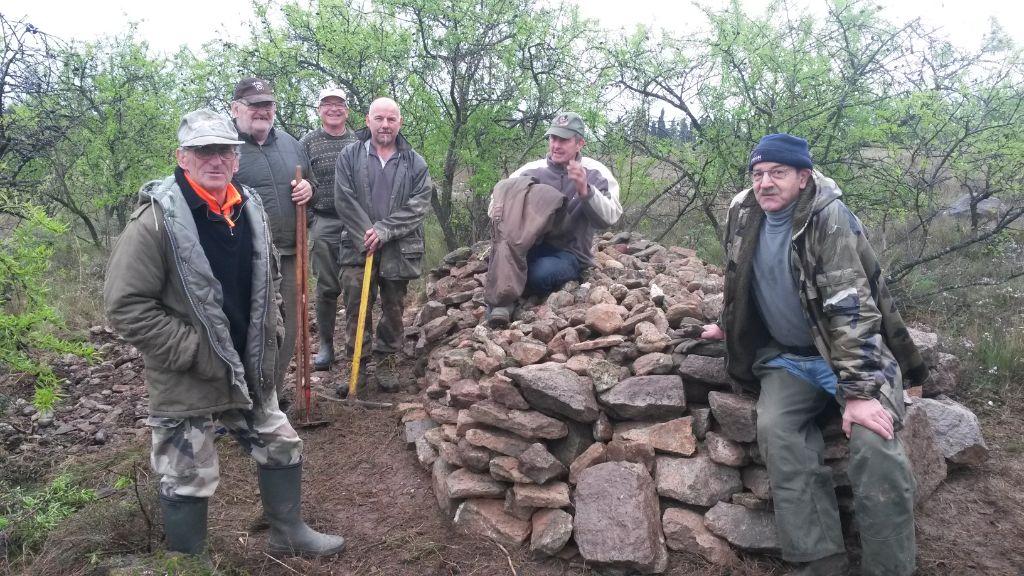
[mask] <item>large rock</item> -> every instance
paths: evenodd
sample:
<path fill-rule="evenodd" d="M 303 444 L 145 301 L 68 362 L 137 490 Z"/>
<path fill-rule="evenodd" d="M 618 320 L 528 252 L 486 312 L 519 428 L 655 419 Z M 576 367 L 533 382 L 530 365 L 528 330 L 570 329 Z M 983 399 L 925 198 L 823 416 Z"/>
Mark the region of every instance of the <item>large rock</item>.
<path fill-rule="evenodd" d="M 456 528 L 460 533 L 470 536 L 488 538 L 506 546 L 513 547 L 522 545 L 530 535 L 531 523 L 519 519 L 504 511 L 504 502 L 500 500 L 482 499 L 464 501 L 459 507 L 455 515 L 454 523 Z"/>
<path fill-rule="evenodd" d="M 711 532 L 727 541 L 734 546 L 745 551 L 778 555 L 780 550 L 772 514 L 766 511 L 754 510 L 738 505 L 725 502 L 718 502 L 704 517 L 705 525 Z"/>
<path fill-rule="evenodd" d="M 508 368 L 505 373 L 515 381 L 523 395 L 533 408 L 542 412 L 562 416 L 580 422 L 594 422 L 598 416 L 598 407 L 592 384 L 566 368 L 528 367 L 524 368 Z"/>
<path fill-rule="evenodd" d="M 581 473 L 575 494 L 576 511 L 574 537 L 580 553 L 588 564 L 600 570 L 607 568 L 616 571 L 634 571 L 643 574 L 661 574 L 667 567 L 668 556 L 660 519 L 659 503 L 653 480 L 644 468 L 638 464 L 619 462 L 608 462 L 592 466 Z"/>
<path fill-rule="evenodd" d="M 970 465 L 980 464 L 988 459 L 988 449 L 980 430 L 980 424 L 975 414 L 964 406 L 947 397 L 941 397 L 933 399 L 923 398 L 914 401 L 924 407 L 941 452 L 948 461 L 955 464 Z"/>
<path fill-rule="evenodd" d="M 739 559 L 725 540 L 716 536 L 705 527 L 703 515 L 690 510 L 679 508 L 667 508 L 663 515 L 663 528 L 668 548 L 672 550 L 690 552 L 698 555 L 713 564 L 727 567 L 738 563 Z"/>
<path fill-rule="evenodd" d="M 755 440 L 757 435 L 756 422 L 756 405 L 754 400 L 746 396 L 720 392 L 711 392 L 708 398 L 712 413 L 716 421 L 720 424 L 722 435 L 731 440 L 739 442 L 751 442 Z"/>
<path fill-rule="evenodd" d="M 573 528 L 573 516 L 561 509 L 545 509 L 536 512 L 532 518 L 532 529 L 530 549 L 533 553 L 549 556 L 553 556 L 563 549 L 571 536 Z"/>
<path fill-rule="evenodd" d="M 912 340 L 916 346 L 924 361 L 929 366 L 933 366 L 937 365 L 939 361 L 938 340 L 938 335 L 934 333 L 924 331 L 913 328 L 907 328 L 908 332 Z"/>
<path fill-rule="evenodd" d="M 673 360 L 671 355 L 659 352 L 646 354 L 634 360 L 633 369 L 634 374 L 638 376 L 661 374 L 667 374 L 671 372 L 674 366 Z"/>
<path fill-rule="evenodd" d="M 663 456 L 657 457 L 656 484 L 658 494 L 688 504 L 709 507 L 723 500 L 728 500 L 732 494 L 742 491 L 743 487 L 740 471 L 714 462 L 703 454 L 692 458 L 680 458 Z"/>
<path fill-rule="evenodd" d="M 631 428 L 620 434 L 621 439 L 630 441 L 647 443 L 658 452 L 684 456 L 691 456 L 697 451 L 697 440 L 693 434 L 691 417 L 687 416 L 666 422 L 643 427 Z"/>
<path fill-rule="evenodd" d="M 683 416 L 686 406 L 686 402 L 682 379 L 676 375 L 660 375 L 658 376 L 639 376 L 627 378 L 618 383 L 614 388 L 600 395 L 599 399 L 611 416 L 624 420 L 658 420 Z"/>
<path fill-rule="evenodd" d="M 897 434 L 903 444 L 917 484 L 915 495 L 915 503 L 919 504 L 929 497 L 947 476 L 947 465 L 933 433 L 926 410 L 919 402 L 915 401 L 912 405 L 908 406 L 903 421 L 903 428 Z"/>
<path fill-rule="evenodd" d="M 562 422 L 539 412 L 512 410 L 490 400 L 477 403 L 467 409 L 469 417 L 478 422 L 508 431 L 527 439 L 551 439 L 563 437 L 567 432 L 566 425 Z"/>
<path fill-rule="evenodd" d="M 498 456 L 491 459 L 489 463 L 489 472 L 491 476 L 497 480 L 521 484 L 534 482 L 520 471 L 520 463 L 518 459 L 508 456 Z"/>

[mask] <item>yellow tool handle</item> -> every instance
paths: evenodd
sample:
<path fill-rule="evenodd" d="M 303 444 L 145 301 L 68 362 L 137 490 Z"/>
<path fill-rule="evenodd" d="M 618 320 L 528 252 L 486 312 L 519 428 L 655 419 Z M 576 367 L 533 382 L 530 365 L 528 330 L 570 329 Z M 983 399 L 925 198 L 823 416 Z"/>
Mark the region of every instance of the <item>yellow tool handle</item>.
<path fill-rule="evenodd" d="M 361 291 L 359 312 L 355 337 L 354 350 L 348 396 L 350 399 L 355 398 L 356 392 L 356 388 L 360 367 L 363 338 L 368 305 L 369 292 L 372 276 L 373 256 L 375 255 L 371 252 L 366 256 L 363 281 Z"/>

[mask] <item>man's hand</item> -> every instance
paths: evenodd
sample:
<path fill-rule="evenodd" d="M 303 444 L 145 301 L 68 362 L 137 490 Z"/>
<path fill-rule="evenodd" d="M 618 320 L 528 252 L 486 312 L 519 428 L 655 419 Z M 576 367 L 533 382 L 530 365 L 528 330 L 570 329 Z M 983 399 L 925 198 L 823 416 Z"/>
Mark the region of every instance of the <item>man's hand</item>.
<path fill-rule="evenodd" d="M 590 193 L 586 171 L 576 160 L 571 160 L 567 167 L 567 172 L 569 179 L 575 183 L 578 196 L 582 199 L 586 199 Z"/>
<path fill-rule="evenodd" d="M 365 231 L 364 238 L 364 247 L 366 248 L 368 255 L 373 253 L 380 247 L 380 240 L 375 229 L 371 227 L 371 228 Z"/>
<path fill-rule="evenodd" d="M 291 199 L 295 204 L 300 205 L 306 204 L 312 196 L 312 186 L 305 178 L 297 182 L 293 179 L 290 183 L 292 187 Z"/>
<path fill-rule="evenodd" d="M 848 439 L 851 435 L 853 424 L 859 424 L 888 440 L 892 440 L 894 431 L 892 415 L 887 411 L 877 399 L 867 399 L 851 398 L 846 400 L 846 405 L 843 413 L 842 428 Z"/>
<path fill-rule="evenodd" d="M 724 340 L 724 332 L 718 324 L 708 324 L 703 326 L 703 331 L 700 336 L 700 338 L 710 340 Z"/>

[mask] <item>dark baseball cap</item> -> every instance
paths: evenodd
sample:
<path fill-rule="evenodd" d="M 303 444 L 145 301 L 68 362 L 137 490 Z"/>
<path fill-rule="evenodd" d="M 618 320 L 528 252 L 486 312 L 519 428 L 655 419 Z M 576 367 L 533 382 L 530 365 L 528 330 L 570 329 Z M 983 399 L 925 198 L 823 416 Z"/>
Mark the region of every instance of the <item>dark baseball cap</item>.
<path fill-rule="evenodd" d="M 548 130 L 546 131 L 545 136 L 551 135 L 555 135 L 562 138 L 571 138 L 577 136 L 585 138 L 585 126 L 581 117 L 577 114 L 573 112 L 559 112 L 554 118 Z"/>
<path fill-rule="evenodd" d="M 235 86 L 233 99 L 237 101 L 241 101 L 247 104 L 251 104 L 263 102 L 276 102 L 273 92 L 273 86 L 269 80 L 258 78 L 246 78 L 239 81 Z"/>

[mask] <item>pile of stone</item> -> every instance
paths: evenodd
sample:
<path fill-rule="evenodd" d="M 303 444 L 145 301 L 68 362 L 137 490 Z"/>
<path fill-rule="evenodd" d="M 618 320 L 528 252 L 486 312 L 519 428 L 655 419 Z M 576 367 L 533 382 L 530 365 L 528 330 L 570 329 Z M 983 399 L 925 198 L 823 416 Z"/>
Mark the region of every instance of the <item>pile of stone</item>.
<path fill-rule="evenodd" d="M 32 388 L 24 388 L 24 397 L 0 397 L 0 457 L 17 456 L 40 458 L 98 451 L 105 445 L 121 438 L 133 438 L 146 432 L 147 400 L 146 388 L 142 382 L 143 360 L 137 350 L 122 341 L 108 328 L 97 326 L 90 329 L 90 340 L 96 345 L 98 362 L 91 363 L 68 353 L 52 362 L 53 371 L 61 378 L 60 394 L 52 410 L 39 410 L 30 402 Z"/>
<path fill-rule="evenodd" d="M 688 249 L 658 245 L 626 232 L 597 238 L 594 247 L 598 266 L 548 297 L 521 302 L 508 329 L 492 330 L 482 324 L 487 245 L 480 244 L 451 253 L 427 280 L 426 300 L 407 329 L 407 351 L 426 359 L 423 402 L 400 406 L 406 437 L 422 466 L 430 470 L 438 506 L 459 531 L 510 546 L 527 545 L 534 554 L 582 559 L 605 574 L 660 573 L 667 568 L 669 550 L 689 550 L 720 566 L 736 562 L 736 551 L 777 554 L 767 474 L 757 447 L 755 399 L 735 391 L 724 367 L 722 345 L 698 339 L 703 324 L 720 316 L 723 275 Z M 977 431 L 977 420 L 967 410 L 945 397 L 939 400 L 914 399 L 904 434 L 918 473 L 929 477 L 921 496 L 931 492 L 945 474 L 946 461 L 977 462 L 986 453 L 980 434 L 961 433 L 954 442 L 935 442 L 935 429 L 946 435 L 946 425 Z M 936 336 L 919 332 L 915 336 L 940 375 L 921 394 L 931 397 L 956 387 L 956 359 L 938 353 Z M 826 425 L 827 455 L 842 503 L 849 502 L 849 482 L 845 475 L 847 447 L 837 419 Z"/>

